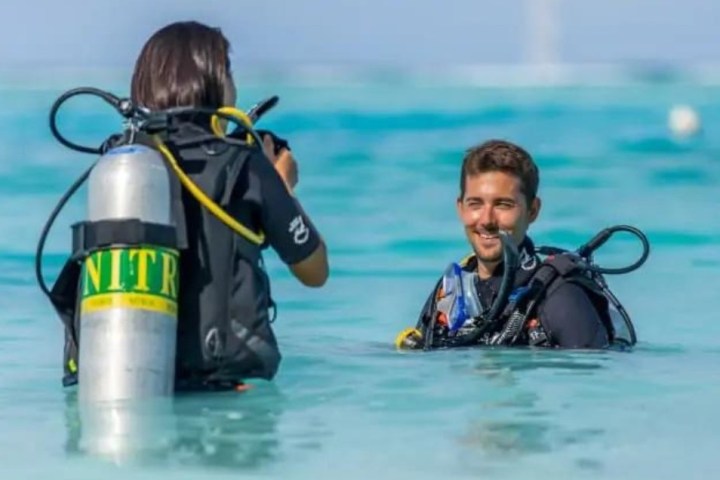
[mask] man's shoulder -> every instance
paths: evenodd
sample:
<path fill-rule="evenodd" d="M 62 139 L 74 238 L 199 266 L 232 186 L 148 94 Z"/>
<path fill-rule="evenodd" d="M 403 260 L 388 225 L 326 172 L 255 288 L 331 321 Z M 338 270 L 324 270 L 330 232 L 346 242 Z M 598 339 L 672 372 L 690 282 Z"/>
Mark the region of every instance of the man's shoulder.
<path fill-rule="evenodd" d="M 574 319 L 571 323 L 585 319 L 590 319 L 594 320 L 600 317 L 599 305 L 593 292 L 584 284 L 573 279 L 561 278 L 547 290 L 544 296 L 540 301 L 538 313 L 546 319 Z"/>
<path fill-rule="evenodd" d="M 547 291 L 545 297 L 545 302 L 551 301 L 555 302 L 570 301 L 577 298 L 591 298 L 591 294 L 587 286 L 576 279 L 570 278 L 559 277 Z"/>
<path fill-rule="evenodd" d="M 607 345 L 608 332 L 598 303 L 594 301 L 592 293 L 580 284 L 565 280 L 548 294 L 539 306 L 538 315 L 541 323 L 555 344 L 561 347 L 578 348 L 600 348 Z"/>

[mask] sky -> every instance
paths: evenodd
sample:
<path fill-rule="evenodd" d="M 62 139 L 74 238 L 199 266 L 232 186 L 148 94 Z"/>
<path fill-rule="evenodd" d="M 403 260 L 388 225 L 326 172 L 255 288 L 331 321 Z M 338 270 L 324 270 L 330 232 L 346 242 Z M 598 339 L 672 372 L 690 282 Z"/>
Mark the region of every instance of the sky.
<path fill-rule="evenodd" d="M 144 41 L 158 28 L 173 21 L 194 19 L 222 28 L 233 45 L 234 62 L 270 65 L 319 64 L 409 66 L 455 64 L 514 64 L 540 62 L 587 63 L 720 64 L 720 29 L 716 26 L 720 13 L 720 0 L 309 0 L 3 0 L 0 4 L 0 68 L 27 67 L 131 67 Z"/>

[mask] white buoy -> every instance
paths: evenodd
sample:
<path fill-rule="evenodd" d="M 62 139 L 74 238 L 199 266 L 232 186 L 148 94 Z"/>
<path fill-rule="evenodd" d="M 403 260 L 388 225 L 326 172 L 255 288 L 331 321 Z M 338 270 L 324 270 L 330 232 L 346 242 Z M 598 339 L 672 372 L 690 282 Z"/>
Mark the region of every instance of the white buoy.
<path fill-rule="evenodd" d="M 677 105 L 672 107 L 668 116 L 668 127 L 674 136 L 683 138 L 687 138 L 695 135 L 700 131 L 701 123 L 698 113 L 691 107 L 687 105 Z"/>

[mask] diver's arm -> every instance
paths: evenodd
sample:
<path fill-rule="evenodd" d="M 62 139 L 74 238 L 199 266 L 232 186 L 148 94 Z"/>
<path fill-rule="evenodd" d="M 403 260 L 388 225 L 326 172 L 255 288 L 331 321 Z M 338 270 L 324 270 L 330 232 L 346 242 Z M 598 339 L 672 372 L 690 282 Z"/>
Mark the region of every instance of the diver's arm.
<path fill-rule="evenodd" d="M 271 162 L 264 158 L 253 163 L 253 169 L 260 178 L 262 187 L 262 225 L 269 243 L 288 266 L 295 277 L 306 286 L 317 287 L 323 286 L 329 275 L 328 255 L 326 247 L 316 228 L 293 193 L 293 188 L 297 181 L 297 167 L 289 150 L 284 150 L 275 158 L 270 158 Z"/>
<path fill-rule="evenodd" d="M 327 252 L 324 242 L 322 240 L 317 248 L 305 259 L 297 263 L 289 265 L 289 267 L 295 277 L 299 280 L 306 286 L 313 287 L 320 287 L 324 285 L 329 275 L 329 270 Z"/>
<path fill-rule="evenodd" d="M 271 133 L 269 133 L 263 136 L 263 151 L 278 172 L 285 183 L 290 194 L 294 196 L 294 190 L 299 180 L 299 174 L 297 164 L 291 151 L 287 146 L 287 142 Z M 281 144 L 276 142 L 284 142 Z"/>
<path fill-rule="evenodd" d="M 599 313 L 583 288 L 573 283 L 565 283 L 559 287 L 543 302 L 539 309 L 539 318 L 553 344 L 562 348 L 606 348 L 609 343 L 606 329 Z"/>

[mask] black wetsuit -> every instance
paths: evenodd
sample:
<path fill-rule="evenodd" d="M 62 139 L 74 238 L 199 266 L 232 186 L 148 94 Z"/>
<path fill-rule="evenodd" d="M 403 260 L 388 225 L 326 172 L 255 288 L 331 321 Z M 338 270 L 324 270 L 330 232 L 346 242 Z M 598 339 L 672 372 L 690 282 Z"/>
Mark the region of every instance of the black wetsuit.
<path fill-rule="evenodd" d="M 537 306 L 537 314 L 530 317 L 538 319 L 548 338 L 547 346 L 566 348 L 604 348 L 610 344 L 608 327 L 611 323 L 606 299 L 600 295 L 591 292 L 579 284 L 571 281 L 565 281 L 549 291 Z M 532 242 L 527 236 L 519 248 L 521 255 L 521 267 L 515 272 L 514 288 L 527 285 L 534 273 L 539 269 L 541 262 L 536 253 Z M 492 305 L 500 289 L 504 268 L 502 263 L 497 266 L 490 278 L 483 280 L 476 277 L 476 289 L 482 305 Z M 421 329 L 433 323 L 431 319 L 435 313 L 436 304 L 435 299 L 440 283 L 428 298 L 418 320 L 417 328 Z M 477 271 L 477 259 L 472 257 L 463 263 L 462 268 L 468 273 Z M 526 345 L 529 340 L 525 335 L 524 340 Z"/>
<path fill-rule="evenodd" d="M 261 252 L 269 246 L 273 248 L 284 263 L 291 265 L 305 259 L 318 248 L 321 240 L 317 231 L 287 188 L 279 174 L 260 149 L 214 142 L 210 144 L 174 148 L 183 168 L 198 186 L 234 218 L 254 232 L 264 232 L 265 240 L 262 245 L 256 245 L 231 230 L 201 205 L 186 189 L 182 189 L 182 214 L 178 218 L 184 215 L 187 249 L 181 252 L 181 264 L 176 375 L 178 381 L 240 381 L 245 378 L 257 377 L 269 379 L 275 375 L 280 361 L 279 349 L 271 328 L 273 305 L 270 294 L 270 283 L 264 271 Z M 192 137 L 193 132 L 182 131 L 169 139 Z M 197 130 L 196 126 L 187 126 L 188 130 Z"/>
<path fill-rule="evenodd" d="M 609 345 L 608 333 L 596 306 L 591 300 L 586 290 L 574 283 L 565 283 L 556 289 L 539 304 L 537 316 L 553 345 L 563 348 L 603 348 Z M 484 305 L 491 305 L 500 287 L 503 268 L 500 264 L 491 278 L 484 280 L 477 279 L 476 287 Z"/>

